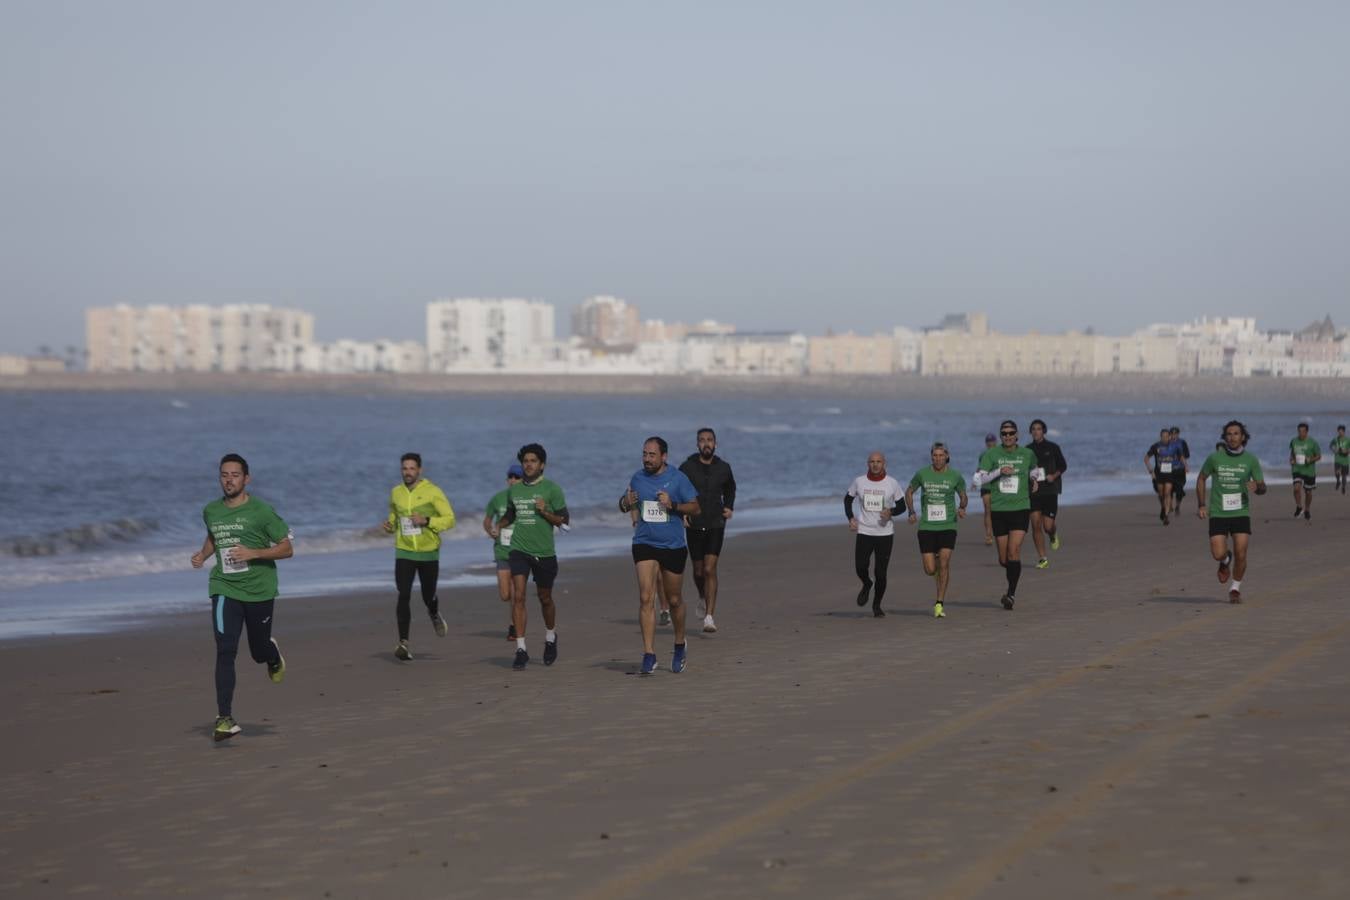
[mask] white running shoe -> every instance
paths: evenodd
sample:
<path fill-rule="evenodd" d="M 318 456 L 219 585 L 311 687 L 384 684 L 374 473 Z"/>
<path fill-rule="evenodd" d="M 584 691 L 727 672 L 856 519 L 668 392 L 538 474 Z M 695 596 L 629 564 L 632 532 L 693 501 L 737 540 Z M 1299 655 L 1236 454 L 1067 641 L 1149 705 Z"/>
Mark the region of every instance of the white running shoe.
<path fill-rule="evenodd" d="M 717 628 L 713 618 L 711 615 L 704 615 L 702 632 L 709 633 L 715 633 Z"/>

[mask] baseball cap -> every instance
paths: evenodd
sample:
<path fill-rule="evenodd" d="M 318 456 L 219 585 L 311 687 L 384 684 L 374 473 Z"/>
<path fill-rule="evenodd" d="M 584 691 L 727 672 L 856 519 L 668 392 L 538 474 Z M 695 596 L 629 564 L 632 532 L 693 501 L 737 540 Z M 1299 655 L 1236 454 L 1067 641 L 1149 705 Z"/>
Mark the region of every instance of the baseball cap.
<path fill-rule="evenodd" d="M 507 471 L 507 477 L 514 477 L 523 479 L 524 476 L 523 469 L 520 464 L 512 464 Z"/>
<path fill-rule="evenodd" d="M 997 441 L 997 436 L 993 433 L 987 433 L 985 437 L 985 442 L 990 442 Z"/>

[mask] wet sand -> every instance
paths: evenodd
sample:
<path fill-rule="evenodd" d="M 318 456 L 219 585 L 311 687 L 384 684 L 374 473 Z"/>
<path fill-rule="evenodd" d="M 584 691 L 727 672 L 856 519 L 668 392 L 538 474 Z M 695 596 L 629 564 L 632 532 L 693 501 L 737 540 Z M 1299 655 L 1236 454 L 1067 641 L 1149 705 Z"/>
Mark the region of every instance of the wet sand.
<path fill-rule="evenodd" d="M 641 679 L 633 570 L 628 559 L 566 560 L 558 586 L 560 662 L 544 668 L 538 607 L 530 614 L 531 667 L 512 672 L 505 611 L 492 588 L 441 592 L 450 636 L 437 640 L 423 615 L 413 619 L 413 663 L 395 661 L 392 594 L 278 601 L 276 633 L 290 668 L 279 687 L 243 654 L 234 709 L 244 734 L 213 744 L 212 644 L 207 614 L 170 617 L 150 631 L 0 644 L 5 745 L 0 783 L 0 894 L 12 896 L 411 897 L 1082 897 L 1341 897 L 1350 879 L 1350 672 L 1349 499 L 1320 489 L 1313 523 L 1295 521 L 1286 487 L 1257 500 L 1252 559 L 1240 607 L 1227 603 L 1194 511 L 1164 529 L 1149 498 L 1063 509 L 1063 548 L 1038 572 L 1029 540 L 1016 611 L 999 608 L 1003 579 L 975 516 L 962 527 L 945 620 L 931 618 L 932 581 L 921 574 L 912 528 L 900 525 L 883 620 L 855 607 L 851 535 L 841 527 L 739 536 L 726 545 L 718 635 L 690 634 L 690 670 L 669 673 L 670 630 L 658 635 L 662 671 Z"/>

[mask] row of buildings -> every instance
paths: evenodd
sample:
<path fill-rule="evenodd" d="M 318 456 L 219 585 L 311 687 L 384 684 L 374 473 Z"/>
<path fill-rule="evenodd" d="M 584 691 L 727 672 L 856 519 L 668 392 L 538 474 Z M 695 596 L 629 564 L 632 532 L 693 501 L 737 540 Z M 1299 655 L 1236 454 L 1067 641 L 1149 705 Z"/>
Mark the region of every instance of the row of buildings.
<path fill-rule="evenodd" d="M 557 339 L 555 306 L 543 301 L 514 298 L 457 298 L 427 303 L 425 341 L 315 341 L 313 314 L 263 305 L 106 307 L 86 310 L 86 366 L 90 371 L 201 372 L 276 371 L 326 373 L 385 372 L 596 374 L 673 374 L 798 376 L 816 374 L 885 376 L 890 374 L 1084 376 L 1130 374 L 1307 377 L 1350 377 L 1350 344 L 1328 318 L 1299 332 L 1260 332 L 1252 318 L 1204 318 L 1185 324 L 1155 324 L 1123 338 L 1086 332 L 1006 334 L 991 331 L 984 313 L 952 314 L 935 325 L 917 329 L 898 326 L 886 333 L 809 336 L 795 332 L 742 332 L 725 323 L 706 321 L 691 324 L 641 319 L 637 306 L 613 296 L 588 297 L 571 315 L 572 337 Z"/>

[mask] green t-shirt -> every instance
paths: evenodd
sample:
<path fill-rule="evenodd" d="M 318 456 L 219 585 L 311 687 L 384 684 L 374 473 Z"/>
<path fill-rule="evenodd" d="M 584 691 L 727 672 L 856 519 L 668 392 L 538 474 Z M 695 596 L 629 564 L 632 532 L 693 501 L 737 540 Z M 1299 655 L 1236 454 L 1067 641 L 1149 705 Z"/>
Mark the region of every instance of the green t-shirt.
<path fill-rule="evenodd" d="M 1244 450 L 1241 454 L 1231 455 L 1227 450 L 1216 450 L 1207 458 L 1200 471 L 1200 477 L 1211 476 L 1212 480 L 1207 507 L 1211 518 L 1235 518 L 1249 515 L 1249 499 L 1247 486 L 1249 481 L 1265 481 L 1259 461 L 1254 454 Z"/>
<path fill-rule="evenodd" d="M 914 511 L 918 519 L 918 530 L 923 531 L 937 531 L 956 530 L 958 526 L 957 510 L 959 505 L 959 494 L 965 490 L 966 484 L 963 476 L 948 465 L 942 472 L 936 472 L 931 465 L 916 472 L 909 484 L 910 489 L 922 491 L 922 501 Z"/>
<path fill-rule="evenodd" d="M 1314 457 L 1320 454 L 1320 446 L 1315 439 L 1309 438 L 1301 440 L 1296 437 L 1290 441 L 1290 458 L 1295 461 L 1291 464 L 1292 475 L 1315 475 L 1315 465 L 1312 461 Z M 1304 463 L 1298 463 L 1300 457 L 1304 459 Z"/>
<path fill-rule="evenodd" d="M 211 502 L 203 509 L 203 520 L 216 548 L 216 561 L 209 576 L 209 591 L 211 595 L 224 595 L 241 601 L 258 602 L 275 598 L 278 593 L 278 581 L 275 561 L 254 559 L 226 566 L 222 555 L 224 550 L 237 545 L 252 549 L 265 549 L 289 537 L 289 528 L 271 506 L 256 497 L 251 496 L 240 506 L 231 509 L 220 499 Z"/>
<path fill-rule="evenodd" d="M 510 526 L 499 529 L 499 536 L 494 540 L 493 547 L 494 560 L 503 561 L 508 559 L 514 529 Z M 501 519 L 509 508 L 508 491 L 504 489 L 492 497 L 485 511 L 486 516 L 495 522 Z"/>
<path fill-rule="evenodd" d="M 542 478 L 534 484 L 520 482 L 507 488 L 508 500 L 515 512 L 515 519 L 512 524 L 511 549 L 539 558 L 556 556 L 553 526 L 538 514 L 535 504 L 535 498 L 543 498 L 548 510 L 555 513 L 566 506 L 564 495 L 560 487 L 546 478 Z"/>
<path fill-rule="evenodd" d="M 1029 477 L 1030 471 L 1038 466 L 1037 458 L 1030 449 L 1020 446 L 1009 452 L 1000 446 L 986 451 L 980 458 L 980 470 L 992 474 L 988 483 L 988 491 L 991 497 L 990 509 L 995 512 L 1030 510 L 1030 498 Z M 998 471 L 1005 466 L 1011 467 L 1014 472 L 1009 475 L 1003 475 Z M 982 484 L 982 493 L 986 487 Z"/>
<path fill-rule="evenodd" d="M 1338 436 L 1332 439 L 1329 446 L 1334 455 L 1334 463 L 1341 466 L 1350 465 L 1350 436 Z"/>

